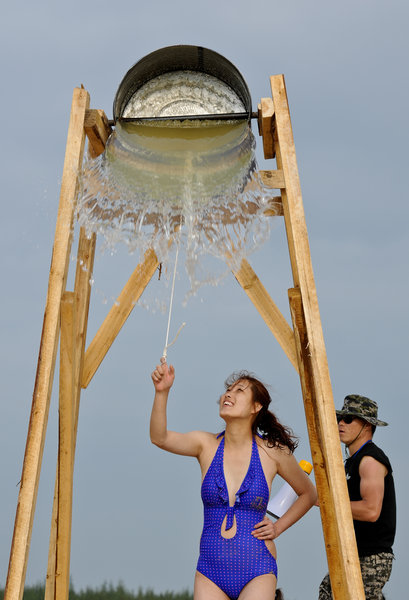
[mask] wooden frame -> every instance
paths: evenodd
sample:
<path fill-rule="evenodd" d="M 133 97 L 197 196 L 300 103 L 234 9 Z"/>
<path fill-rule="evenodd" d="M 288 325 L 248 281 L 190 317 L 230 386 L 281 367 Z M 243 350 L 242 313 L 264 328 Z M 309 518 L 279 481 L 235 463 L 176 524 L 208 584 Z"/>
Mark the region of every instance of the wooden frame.
<path fill-rule="evenodd" d="M 72 482 L 81 388 L 86 388 L 158 266 L 157 256 L 148 249 L 143 261 L 135 270 L 86 351 L 85 346 L 95 245 L 95 235 L 89 240 L 81 228 L 77 256 L 77 268 L 73 293 L 65 291 L 79 172 L 82 162 L 86 135 L 89 154 L 94 157 L 102 153 L 111 130 L 104 111 L 89 109 L 89 93 L 76 87 L 73 96 L 56 229 L 35 385 L 5 592 L 5 600 L 22 600 L 45 436 L 58 342 L 61 334 L 59 449 L 46 584 L 46 600 L 68 600 L 72 498 Z M 272 98 L 261 98 L 258 115 L 259 132 L 262 137 L 265 158 L 276 159 L 277 169 L 259 172 L 266 186 L 282 191 L 274 200 L 282 209 L 286 229 L 293 279 L 289 294 L 292 327 L 287 323 L 246 259 L 234 275 L 298 372 L 300 379 L 318 494 L 330 576 L 335 600 L 365 600 L 340 447 L 330 380 L 314 281 L 284 77 L 279 75 L 271 77 Z"/>

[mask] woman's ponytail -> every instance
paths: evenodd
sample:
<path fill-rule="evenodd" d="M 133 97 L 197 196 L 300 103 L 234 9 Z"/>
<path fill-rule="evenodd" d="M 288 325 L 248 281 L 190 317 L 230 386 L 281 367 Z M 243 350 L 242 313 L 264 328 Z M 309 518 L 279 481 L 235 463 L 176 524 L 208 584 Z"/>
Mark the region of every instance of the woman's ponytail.
<path fill-rule="evenodd" d="M 288 447 L 292 454 L 298 445 L 298 441 L 293 434 L 291 429 L 281 424 L 273 413 L 263 406 L 259 412 L 253 424 L 252 429 L 254 434 L 259 433 L 264 440 L 266 440 L 269 446 L 274 447 L 272 446 Z"/>

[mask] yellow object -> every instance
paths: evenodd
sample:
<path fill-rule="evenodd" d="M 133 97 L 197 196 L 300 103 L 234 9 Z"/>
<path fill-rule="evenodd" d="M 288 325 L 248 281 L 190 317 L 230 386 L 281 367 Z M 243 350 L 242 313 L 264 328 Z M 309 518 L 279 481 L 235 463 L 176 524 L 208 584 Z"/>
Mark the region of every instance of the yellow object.
<path fill-rule="evenodd" d="M 312 464 L 305 460 L 301 460 L 299 463 L 299 466 L 304 470 L 302 471 L 306 472 L 308 476 L 312 471 L 313 467 Z"/>

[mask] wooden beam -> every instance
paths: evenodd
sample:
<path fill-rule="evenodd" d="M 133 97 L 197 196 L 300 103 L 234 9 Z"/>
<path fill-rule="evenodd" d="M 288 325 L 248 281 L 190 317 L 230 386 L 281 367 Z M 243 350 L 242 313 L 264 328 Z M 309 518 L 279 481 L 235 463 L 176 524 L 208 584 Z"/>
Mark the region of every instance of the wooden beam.
<path fill-rule="evenodd" d="M 76 275 L 74 288 L 76 296 L 78 309 L 76 336 L 76 355 L 78 358 L 75 363 L 74 383 L 75 395 L 75 431 L 77 431 L 81 390 L 82 374 L 83 370 L 87 329 L 91 291 L 91 279 L 93 272 L 93 268 L 96 243 L 96 237 L 94 233 L 89 239 L 85 234 L 85 230 L 81 228 L 78 246 Z"/>
<path fill-rule="evenodd" d="M 263 184 L 267 187 L 273 189 L 285 189 L 285 180 L 283 171 L 280 169 L 276 170 L 260 170 L 259 173 L 261 177 Z"/>
<path fill-rule="evenodd" d="M 91 289 L 90 279 L 92 278 L 96 241 L 95 233 L 87 237 L 84 228 L 80 228 L 77 256 L 75 283 L 74 287 L 77 306 L 75 324 L 76 324 L 74 362 L 74 458 L 78 423 L 82 373 L 88 318 Z M 90 157 L 95 158 L 104 151 L 105 145 L 112 130 L 108 123 L 108 120 L 103 110 L 86 110 L 85 115 L 84 128 L 88 138 L 88 153 Z M 59 495 L 58 493 L 59 469 L 57 460 L 56 475 L 50 533 L 49 550 L 44 600 L 54 600 L 56 591 L 57 531 L 57 522 Z"/>
<path fill-rule="evenodd" d="M 337 537 L 339 541 L 337 559 L 342 565 L 342 587 L 332 589 L 335 600 L 364 600 L 360 567 L 357 554 L 349 500 L 340 446 L 331 385 L 316 292 L 304 213 L 292 130 L 284 79 L 282 75 L 271 77 L 272 94 L 275 110 L 276 159 L 278 168 L 283 170 L 286 187 L 281 193 L 294 283 L 300 290 L 309 345 L 311 377 L 314 388 L 313 400 L 320 430 L 326 432 L 322 439 L 322 450 L 329 488 L 336 511 Z M 328 555 L 330 576 L 338 566 L 332 564 L 332 557 Z"/>
<path fill-rule="evenodd" d="M 266 209 L 265 208 L 264 215 L 268 217 L 275 216 L 283 216 L 284 212 L 283 213 L 282 201 L 281 196 L 276 196 L 269 199 L 268 203 L 271 207 Z"/>
<path fill-rule="evenodd" d="M 95 233 L 87 237 L 84 228 L 80 228 L 77 255 L 76 275 L 74 288 L 77 308 L 75 321 L 76 327 L 74 361 L 74 461 L 78 422 L 81 387 L 82 370 L 87 328 L 91 288 L 90 280 L 92 276 L 96 243 Z M 57 520 L 58 508 L 58 489 L 59 473 L 57 460 L 55 487 L 51 522 L 48 561 L 44 600 L 54 600 L 56 587 Z M 111 130 L 104 112 L 99 111 L 86 111 L 86 122 L 88 116 L 88 129 L 84 126 L 89 139 L 88 155 L 95 158 L 103 151 Z M 98 114 L 94 117 L 95 124 L 89 121 L 89 112 Z M 90 133 L 94 131 L 96 126 L 98 133 L 95 137 L 97 141 L 93 143 L 94 139 Z"/>
<path fill-rule="evenodd" d="M 262 137 L 263 143 L 264 159 L 271 159 L 275 157 L 275 153 L 273 136 L 274 118 L 274 106 L 271 98 L 262 98 L 260 103 L 258 106 L 258 123 L 259 133 Z"/>
<path fill-rule="evenodd" d="M 54 244 L 51 263 L 47 296 L 34 392 L 19 494 L 4 599 L 9 600 L 22 600 L 32 528 L 46 431 L 58 341 L 60 321 L 60 302 L 65 289 L 72 238 L 72 228 L 77 189 L 77 174 L 82 164 L 85 141 L 84 126 L 85 112 L 89 106 L 89 95 L 87 90 L 76 88 L 73 95 L 62 180 Z"/>
<path fill-rule="evenodd" d="M 159 265 L 155 252 L 150 249 L 145 253 L 143 262 L 137 266 L 133 273 L 120 294 L 116 302 L 111 309 L 85 353 L 82 381 L 82 387 L 86 388 L 91 380 L 102 361 L 134 307 Z"/>
<path fill-rule="evenodd" d="M 314 474 L 318 492 L 321 516 L 326 552 L 332 565 L 333 563 L 332 577 L 335 589 L 342 589 L 342 562 L 338 561 L 338 549 L 340 544 L 336 524 L 337 515 L 333 499 L 330 493 L 324 458 L 321 448 L 322 444 L 322 438 L 325 433 L 319 430 L 319 421 L 316 416 L 316 403 L 314 399 L 314 386 L 311 376 L 312 371 L 310 363 L 311 359 L 309 348 L 309 342 L 306 329 L 300 290 L 295 288 L 288 290 L 290 308 L 294 331 L 297 353 L 299 371 L 311 451 L 314 468 Z"/>
<path fill-rule="evenodd" d="M 60 383 L 59 406 L 59 435 L 58 458 L 58 496 L 56 554 L 55 600 L 68 600 L 69 594 L 70 560 L 73 487 L 73 471 L 75 438 L 74 433 L 75 391 L 74 386 L 75 364 L 75 339 L 76 335 L 75 320 L 75 294 L 67 291 L 63 296 L 61 304 L 61 332 L 60 355 L 60 368 L 59 377 Z"/>
<path fill-rule="evenodd" d="M 58 466 L 58 458 L 57 463 L 52 512 L 49 545 L 46 580 L 45 587 L 44 600 L 55 600 L 56 561 L 57 535 L 58 502 L 58 481 L 59 477 Z"/>
<path fill-rule="evenodd" d="M 96 157 L 104 151 L 107 140 L 112 131 L 112 129 L 108 122 L 108 119 L 104 111 L 99 109 L 88 109 L 86 112 L 84 125 L 86 134 L 89 141 L 89 153 L 92 158 Z"/>
<path fill-rule="evenodd" d="M 73 462 L 74 461 L 78 422 L 81 387 L 81 381 L 88 317 L 91 288 L 90 279 L 92 275 L 95 252 L 96 238 L 94 233 L 89 239 L 81 227 L 79 238 L 77 254 L 77 263 L 74 292 L 76 300 L 76 317 L 75 321 L 76 329 L 75 335 L 74 370 L 74 450 Z M 49 548 L 46 582 L 44 600 L 54 600 L 55 596 L 57 537 L 58 491 L 59 472 L 57 460 L 56 479 L 51 522 Z"/>
<path fill-rule="evenodd" d="M 254 271 L 246 259 L 243 259 L 239 271 L 232 271 L 238 282 L 244 290 L 271 331 L 286 354 L 296 370 L 298 370 L 296 351 L 293 332 L 286 320 L 264 287 Z"/>

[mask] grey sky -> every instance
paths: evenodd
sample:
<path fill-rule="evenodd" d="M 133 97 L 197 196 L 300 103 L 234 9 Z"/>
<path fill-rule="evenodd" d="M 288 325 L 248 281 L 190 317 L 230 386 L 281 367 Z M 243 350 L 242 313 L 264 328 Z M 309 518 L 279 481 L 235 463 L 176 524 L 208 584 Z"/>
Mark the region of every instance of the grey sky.
<path fill-rule="evenodd" d="M 286 1 L 192 3 L 185 0 L 117 3 L 102 1 L 40 2 L 9 3 L 3 10 L 0 60 L 3 74 L 1 155 L 3 208 L 1 227 L 1 391 L 3 414 L 0 425 L 0 470 L 2 481 L 2 507 L 0 519 L 0 585 L 5 582 L 40 339 L 72 92 L 82 82 L 91 95 L 91 107 L 104 109 L 111 119 L 113 97 L 124 74 L 137 60 L 155 49 L 178 43 L 201 45 L 219 52 L 235 64 L 248 83 L 255 108 L 261 97 L 270 96 L 269 75 L 285 73 L 319 302 L 336 405 L 340 406 L 346 393 L 364 393 L 380 403 L 380 418 L 391 423 L 375 437 L 390 458 L 395 471 L 399 516 L 392 581 L 386 587 L 388 597 L 402 597 L 407 588 L 406 565 L 408 542 L 407 422 L 409 414 L 406 389 L 408 320 L 408 210 L 406 176 L 408 121 L 408 9 L 406 1 L 314 2 Z M 72 549 L 72 578 L 75 588 L 122 580 L 128 588 L 153 587 L 157 590 L 191 588 L 202 521 L 199 468 L 192 459 L 169 455 L 150 445 L 147 431 L 153 391 L 149 375 L 163 348 L 167 316 L 137 306 L 82 399 L 76 457 Z M 181 305 L 183 270 L 175 299 L 174 329 L 184 320 L 188 323 L 168 357 L 176 367 L 176 384 L 168 407 L 171 428 L 220 430 L 216 401 L 226 375 L 239 368 L 251 369 L 272 386 L 274 410 L 302 438 L 296 457 L 310 459 L 299 381 L 292 366 L 232 275 L 217 287 L 206 288 L 183 309 Z M 279 583 L 287 600 L 315 599 L 319 583 L 327 568 L 318 509 L 314 510 L 278 540 Z M 29 584 L 45 577 L 56 458 L 57 395 L 55 382 L 27 578 Z M 251 264 L 289 321 L 287 290 L 292 285 L 283 221 L 275 222 L 269 240 L 251 259 Z M 102 298 L 116 297 L 134 267 L 131 259 L 123 254 L 97 257 L 89 329 L 90 341 L 108 309 Z M 257 136 L 260 168 L 275 168 L 261 157 L 261 139 Z M 153 280 L 148 291 L 153 296 L 163 284 Z"/>

